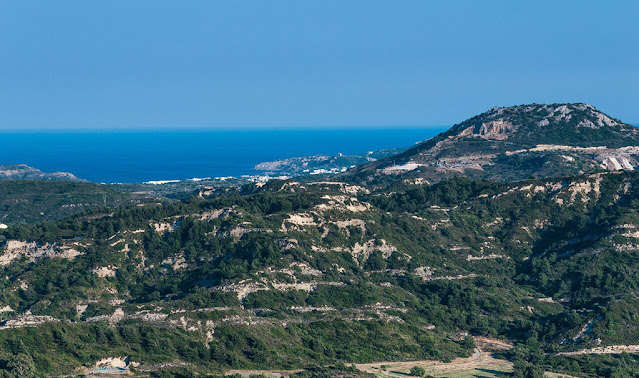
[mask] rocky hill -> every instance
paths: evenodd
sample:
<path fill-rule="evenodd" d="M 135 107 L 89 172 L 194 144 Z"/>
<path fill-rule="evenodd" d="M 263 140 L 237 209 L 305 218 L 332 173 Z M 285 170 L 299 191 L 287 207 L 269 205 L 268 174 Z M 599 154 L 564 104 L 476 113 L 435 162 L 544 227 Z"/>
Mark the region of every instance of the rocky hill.
<path fill-rule="evenodd" d="M 536 177 L 557 177 L 601 171 L 633 170 L 639 163 L 639 129 L 609 116 L 587 104 L 558 104 L 546 105 L 532 104 L 509 107 L 495 108 L 454 126 L 449 130 L 400 154 L 358 167 L 344 174 L 345 178 L 363 182 L 373 182 L 385 178 L 396 178 L 419 177 L 434 180 L 460 174 L 467 176 L 502 181 L 520 180 L 532 175 Z"/>
<path fill-rule="evenodd" d="M 33 180 L 56 181 L 83 181 L 71 173 L 63 172 L 46 173 L 34 168 L 28 166 L 24 164 L 15 164 L 11 165 L 0 165 L 0 180 Z"/>

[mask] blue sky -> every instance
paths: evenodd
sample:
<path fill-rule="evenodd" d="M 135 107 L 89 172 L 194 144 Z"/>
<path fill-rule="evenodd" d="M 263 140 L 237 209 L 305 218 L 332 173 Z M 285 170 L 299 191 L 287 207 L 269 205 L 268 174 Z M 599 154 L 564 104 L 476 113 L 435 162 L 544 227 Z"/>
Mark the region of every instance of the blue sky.
<path fill-rule="evenodd" d="M 431 126 L 450 125 L 494 106 L 538 102 L 587 102 L 626 122 L 639 123 L 639 1 L 410 1 L 342 0 L 170 1 L 0 0 L 0 129 L 188 128 Z"/>

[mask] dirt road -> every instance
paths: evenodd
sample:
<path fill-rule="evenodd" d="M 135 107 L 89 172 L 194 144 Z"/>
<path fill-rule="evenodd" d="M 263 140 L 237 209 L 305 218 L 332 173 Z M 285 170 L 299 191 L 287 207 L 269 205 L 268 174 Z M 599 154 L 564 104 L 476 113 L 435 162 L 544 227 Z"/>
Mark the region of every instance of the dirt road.
<path fill-rule="evenodd" d="M 366 364 L 358 364 L 354 365 L 360 370 L 381 376 L 392 377 L 405 377 L 412 367 L 417 366 L 424 368 L 427 375 L 440 376 L 454 374 L 461 377 L 467 374 L 470 377 L 477 373 L 481 373 L 487 377 L 494 376 L 498 374 L 512 371 L 512 364 L 508 361 L 496 359 L 489 354 L 484 352 L 479 348 L 475 348 L 475 352 L 472 357 L 464 358 L 458 358 L 448 363 L 438 361 L 428 360 L 401 362 L 381 362 Z"/>
<path fill-rule="evenodd" d="M 225 372 L 225 375 L 239 374 L 243 377 L 248 377 L 252 375 L 263 375 L 267 377 L 277 378 L 282 377 L 286 378 L 293 374 L 303 371 L 301 368 L 297 370 L 232 370 Z"/>

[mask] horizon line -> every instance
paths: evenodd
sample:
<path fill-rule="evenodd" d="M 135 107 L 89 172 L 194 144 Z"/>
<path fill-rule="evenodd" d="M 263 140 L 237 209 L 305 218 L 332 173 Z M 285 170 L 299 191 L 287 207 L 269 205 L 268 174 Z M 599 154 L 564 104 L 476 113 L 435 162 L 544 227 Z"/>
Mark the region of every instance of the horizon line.
<path fill-rule="evenodd" d="M 171 126 L 157 127 L 153 126 L 131 127 L 81 127 L 75 128 L 71 127 L 67 128 L 23 128 L 19 129 L 5 128 L 0 128 L 0 133 L 23 133 L 52 132 L 56 133 L 61 132 L 193 132 L 216 131 L 317 131 L 364 130 L 390 130 L 394 129 L 401 130 L 436 129 L 443 129 L 452 127 L 452 125 L 333 125 L 295 126 L 291 125 L 283 126 L 195 126 Z"/>

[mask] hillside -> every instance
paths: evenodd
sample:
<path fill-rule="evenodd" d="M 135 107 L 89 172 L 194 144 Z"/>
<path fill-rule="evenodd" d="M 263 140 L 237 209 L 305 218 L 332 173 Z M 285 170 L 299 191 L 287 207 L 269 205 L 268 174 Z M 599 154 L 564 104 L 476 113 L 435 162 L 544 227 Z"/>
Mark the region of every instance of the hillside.
<path fill-rule="evenodd" d="M 85 182 L 51 181 L 5 180 L 0 180 L 0 223 L 7 224 L 39 223 L 46 221 L 55 221 L 79 212 L 83 212 L 96 207 L 114 207 L 167 201 L 165 198 L 147 193 L 131 193 L 116 191 L 110 186 Z"/>
<path fill-rule="evenodd" d="M 0 376 L 83 374 L 105 372 L 178 377 L 281 371 L 300 377 L 357 376 L 383 372 L 383 366 L 400 366 L 399 376 L 418 364 L 443 377 L 455 366 L 468 365 L 473 374 L 513 374 L 519 377 L 542 377 L 543 370 L 583 377 L 630 377 L 639 370 L 639 172 L 635 171 L 636 129 L 583 104 L 562 105 L 534 105 L 495 109 L 454 126 L 451 130 L 398 155 L 365 164 L 330 180 L 282 180 L 218 187 L 198 187 L 191 197 L 179 182 L 160 190 L 183 190 L 180 200 L 158 201 L 148 194 L 134 194 L 152 184 L 120 188 L 83 183 L 8 181 L 1 183 L 6 217 L 21 219 L 0 230 L 0 325 Z M 60 211 L 66 203 L 91 203 L 91 209 L 66 213 Z M 36 213 L 45 203 L 52 215 L 39 220 Z M 459 161 L 482 155 L 467 166 Z M 113 203 L 104 208 L 105 193 Z"/>
<path fill-rule="evenodd" d="M 429 359 L 444 360 L 472 355 L 474 342 L 464 334 L 506 339 L 519 343 L 514 361 L 523 353 L 535 353 L 538 364 L 569 371 L 576 357 L 553 357 L 556 352 L 633 343 L 639 333 L 635 312 L 639 262 L 636 239 L 639 175 L 632 172 L 600 174 L 561 179 L 533 180 L 507 184 L 458 178 L 431 185 L 396 184 L 383 190 L 335 182 L 300 183 L 282 180 L 244 187 L 241 192 L 165 205 L 146 205 L 73 216 L 63 221 L 35 226 L 13 226 L 3 232 L 2 275 L 0 304 L 6 320 L 0 326 L 0 342 L 10 346 L 0 356 L 8 366 L 19 356 L 29 359 L 37 369 L 48 374 L 90 370 L 99 359 L 126 356 L 140 365 L 136 369 L 149 372 L 164 362 L 212 373 L 230 369 L 305 368 L 320 364 Z M 609 371 L 604 362 L 594 368 Z M 349 339 L 349 345 L 335 341 Z"/>
<path fill-rule="evenodd" d="M 449 130 L 398 155 L 360 166 L 344 174 L 344 179 L 359 182 L 374 182 L 419 177 L 437 181 L 443 178 L 458 175 L 501 181 L 511 181 L 524 179 L 530 176 L 541 177 L 557 177 L 602 171 L 632 170 L 638 165 L 639 147 L 639 130 L 635 127 L 613 118 L 586 104 L 556 104 L 546 105 L 532 104 L 493 109 L 455 125 Z"/>

